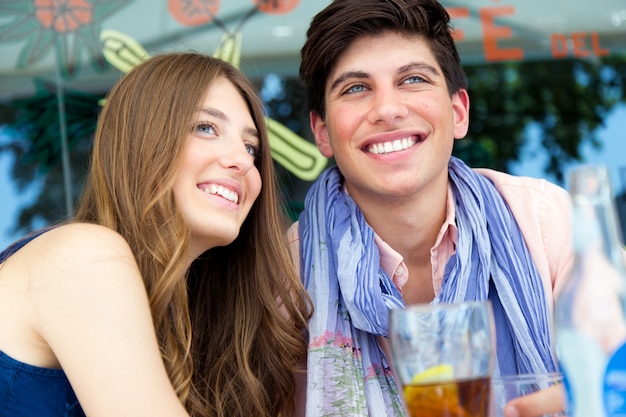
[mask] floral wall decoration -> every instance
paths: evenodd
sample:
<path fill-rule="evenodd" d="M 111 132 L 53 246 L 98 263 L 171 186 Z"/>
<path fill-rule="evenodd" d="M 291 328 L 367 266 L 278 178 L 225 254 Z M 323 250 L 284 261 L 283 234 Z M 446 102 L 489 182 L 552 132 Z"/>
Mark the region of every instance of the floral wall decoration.
<path fill-rule="evenodd" d="M 270 14 L 285 14 L 290 12 L 297 7 L 300 2 L 299 0 L 257 0 L 253 2 L 260 11 Z"/>
<path fill-rule="evenodd" d="M 71 124 L 72 120 L 78 120 L 71 115 L 68 117 L 66 105 L 72 106 L 74 102 L 73 97 L 67 99 L 62 80 L 74 77 L 79 71 L 81 64 L 81 53 L 86 54 L 92 67 L 97 71 L 103 71 L 106 67 L 98 35 L 103 21 L 134 0 L 1 0 L 0 5 L 0 14 L 6 22 L 0 24 L 0 43 L 6 43 L 26 40 L 17 57 L 16 68 L 27 70 L 43 60 L 52 50 L 55 55 L 54 65 L 56 80 L 51 96 L 50 88 L 41 88 L 42 80 L 35 79 L 37 92 L 32 100 L 17 101 L 16 106 L 21 108 L 21 119 L 28 118 L 24 131 L 30 142 L 30 149 L 21 162 L 25 164 L 36 162 L 45 171 L 60 158 L 62 166 L 65 197 L 65 210 L 68 216 L 72 211 L 72 199 L 73 193 L 69 152 L 70 146 L 83 138 L 77 136 L 69 137 L 70 133 L 82 130 Z M 41 113 L 42 108 L 38 103 L 47 103 L 50 107 L 43 113 L 47 117 L 38 117 Z M 50 103 L 50 99 L 56 99 L 56 103 Z M 51 109 L 53 120 L 49 119 Z M 50 126 L 57 127 L 53 131 Z M 43 137 L 37 134 L 44 133 Z"/>
<path fill-rule="evenodd" d="M 219 24 L 215 18 L 219 12 L 221 0 L 168 0 L 168 10 L 173 17 L 182 24 L 188 26 L 194 26 L 208 23 L 214 21 Z M 253 6 L 247 16 L 243 19 L 244 21 L 255 13 L 260 12 L 275 15 L 287 14 L 296 8 L 299 4 L 301 0 L 249 0 Z M 241 22 L 240 27 L 244 23 Z"/>
<path fill-rule="evenodd" d="M 0 43 L 11 43 L 26 41 L 19 54 L 15 65 L 17 69 L 28 69 L 42 60 L 51 52 L 55 53 L 58 77 L 71 78 L 77 75 L 81 66 L 80 54 L 84 54 L 89 57 L 93 68 L 99 72 L 108 66 L 102 52 L 102 45 L 98 36 L 103 21 L 133 1 L 123 0 L 3 0 L 0 4 L 0 14 L 9 21 L 0 26 Z M 61 132 L 68 132 L 67 145 L 70 149 L 79 140 L 93 132 L 97 118 L 97 102 L 100 97 L 87 93 L 59 88 L 60 80 L 55 83 L 34 77 L 35 92 L 32 97 L 17 99 L 10 105 L 18 111 L 15 123 L 30 140 L 30 145 L 21 163 L 26 164 L 36 163 L 43 173 L 62 159 L 63 150 Z M 67 129 L 60 128 L 62 122 Z"/>
<path fill-rule="evenodd" d="M 75 97 L 86 98 L 77 91 L 64 91 L 63 80 L 75 77 L 79 72 L 81 64 L 81 54 L 87 55 L 95 71 L 102 71 L 107 68 L 107 62 L 124 73 L 150 55 L 138 41 L 119 31 L 101 28 L 105 19 L 119 12 L 134 0 L 1 0 L 0 5 L 0 15 L 9 20 L 0 24 L 0 43 L 25 41 L 17 59 L 16 68 L 26 70 L 40 62 L 53 51 L 57 68 L 56 95 L 56 106 L 54 83 L 35 80 L 36 90 L 34 97 L 15 102 L 22 114 L 19 120 L 31 119 L 28 131 L 34 133 L 29 138 L 32 142 L 32 158 L 46 165 L 57 163 L 78 139 L 65 134 L 78 131 L 67 124 L 79 121 L 68 113 L 77 111 Z M 222 42 L 213 55 L 239 67 L 241 55 L 242 28 L 249 19 L 258 14 L 284 15 L 295 9 L 301 0 L 250 0 L 250 8 L 237 23 L 235 29 L 230 29 L 218 18 L 221 4 L 220 0 L 160 0 L 167 3 L 167 12 L 179 23 L 184 26 L 216 25 L 223 33 Z M 268 118 L 267 123 L 270 134 L 270 148 L 274 160 L 300 179 L 313 181 L 326 165 L 327 159 L 322 156 L 314 145 L 275 120 Z M 46 103 L 47 115 L 55 111 L 59 116 L 54 129 L 50 129 L 50 117 L 45 117 L 47 126 L 37 126 L 44 121 L 38 118 L 42 107 L 36 103 Z M 89 120 L 95 124 L 95 116 L 90 112 Z M 35 135 L 34 132 L 46 132 L 44 136 Z"/>
<path fill-rule="evenodd" d="M 56 61 L 61 74 L 66 77 L 76 75 L 80 65 L 79 53 L 85 52 L 91 59 L 92 66 L 97 70 L 103 70 L 105 66 L 98 35 L 103 21 L 134 0 L 1 0 L 0 5 L 0 15 L 10 20 L 0 26 L 0 43 L 21 41 L 27 40 L 17 59 L 16 68 L 25 69 L 41 61 L 51 51 L 56 52 Z"/>
<path fill-rule="evenodd" d="M 182 24 L 189 26 L 202 25 L 212 23 L 219 27 L 224 33 L 220 45 L 212 55 L 239 67 L 241 55 L 242 28 L 246 21 L 257 13 L 282 14 L 288 13 L 298 5 L 299 0 L 260 0 L 252 1 L 252 7 L 238 23 L 234 30 L 229 30 L 218 18 L 220 0 L 168 0 L 168 9 L 171 15 Z M 298 178 L 310 181 L 316 179 L 327 164 L 327 159 L 321 155 L 315 145 L 300 136 L 279 122 L 268 117 L 266 121 L 270 139 L 270 149 L 274 160 L 283 166 Z M 149 58 L 149 54 L 137 40 L 121 32 L 113 30 L 102 30 L 101 35 L 104 55 L 109 63 L 121 71 L 126 72 L 145 59 Z"/>
<path fill-rule="evenodd" d="M 195 26 L 210 23 L 217 14 L 218 14 L 220 6 L 220 0 L 168 0 L 168 9 L 170 14 L 180 23 L 186 26 Z"/>

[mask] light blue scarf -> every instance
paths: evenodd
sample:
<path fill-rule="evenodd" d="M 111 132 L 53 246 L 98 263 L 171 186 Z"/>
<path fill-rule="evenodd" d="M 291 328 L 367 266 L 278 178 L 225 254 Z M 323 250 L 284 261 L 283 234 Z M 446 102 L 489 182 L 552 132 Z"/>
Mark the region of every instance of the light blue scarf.
<path fill-rule="evenodd" d="M 389 310 L 404 306 L 402 298 L 394 283 L 380 268 L 380 258 L 373 231 L 352 199 L 342 191 L 342 178 L 336 166 L 323 172 L 310 189 L 305 200 L 305 209 L 299 220 L 302 259 L 301 263 L 303 282 L 314 303 L 315 311 L 309 323 L 307 416 L 406 416 L 388 361 L 376 340 L 377 336 L 387 336 Z M 470 169 L 458 159 L 452 157 L 449 169 L 456 209 L 456 218 L 459 234 L 455 255 L 448 262 L 441 292 L 434 302 L 453 302 L 463 300 L 493 300 L 496 318 L 498 362 L 501 372 L 520 372 L 554 370 L 548 312 L 542 283 L 515 220 L 493 184 Z"/>

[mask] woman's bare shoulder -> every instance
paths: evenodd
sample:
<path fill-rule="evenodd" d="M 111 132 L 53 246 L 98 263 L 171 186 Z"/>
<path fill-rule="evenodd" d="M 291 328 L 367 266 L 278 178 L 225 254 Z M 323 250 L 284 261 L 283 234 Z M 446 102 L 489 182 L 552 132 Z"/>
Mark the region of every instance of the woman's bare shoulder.
<path fill-rule="evenodd" d="M 83 279 L 85 277 L 98 277 L 106 274 L 110 275 L 122 271 L 138 276 L 138 271 L 134 255 L 125 239 L 118 233 L 106 227 L 100 225 L 84 223 L 71 223 L 55 227 L 38 236 L 28 243 L 3 263 L 4 274 L 19 275 L 22 282 L 28 285 L 51 284 Z"/>
<path fill-rule="evenodd" d="M 54 263 L 63 262 L 67 265 L 79 264 L 84 261 L 114 257 L 132 257 L 132 253 L 128 244 L 121 235 L 109 228 L 97 224 L 81 223 L 72 223 L 56 227 L 40 235 L 22 249 L 25 256 L 37 259 L 44 263 L 50 262 Z"/>

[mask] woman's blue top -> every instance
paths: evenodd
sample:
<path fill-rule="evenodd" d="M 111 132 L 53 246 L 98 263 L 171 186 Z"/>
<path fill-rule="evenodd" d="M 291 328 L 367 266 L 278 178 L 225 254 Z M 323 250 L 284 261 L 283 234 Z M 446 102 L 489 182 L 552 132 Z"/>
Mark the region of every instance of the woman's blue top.
<path fill-rule="evenodd" d="M 65 374 L 61 369 L 54 369 L 40 368 L 17 361 L 0 351 L 0 417 L 86 417 Z"/>
<path fill-rule="evenodd" d="M 41 368 L 17 361 L 0 351 L 0 417 L 86 417 L 63 370 L 58 369 Z M 4 251 L 0 253 L 0 263 L 35 237 L 44 232 L 43 230 L 21 240 Z M 0 318 L 0 320 L 7 320 L 7 318 Z"/>

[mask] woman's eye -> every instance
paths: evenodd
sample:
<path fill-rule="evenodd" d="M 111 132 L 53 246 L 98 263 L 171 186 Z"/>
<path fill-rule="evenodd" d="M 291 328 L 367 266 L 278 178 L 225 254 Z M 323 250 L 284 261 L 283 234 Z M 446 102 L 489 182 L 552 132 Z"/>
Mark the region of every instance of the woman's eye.
<path fill-rule="evenodd" d="M 259 147 L 253 144 L 248 143 L 246 144 L 245 145 L 246 150 L 253 158 L 257 158 L 259 156 L 260 152 L 260 151 Z"/>
<path fill-rule="evenodd" d="M 217 132 L 214 125 L 207 123 L 200 123 L 195 126 L 195 131 L 202 134 L 207 135 L 215 135 L 218 133 Z"/>

